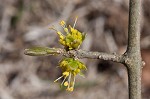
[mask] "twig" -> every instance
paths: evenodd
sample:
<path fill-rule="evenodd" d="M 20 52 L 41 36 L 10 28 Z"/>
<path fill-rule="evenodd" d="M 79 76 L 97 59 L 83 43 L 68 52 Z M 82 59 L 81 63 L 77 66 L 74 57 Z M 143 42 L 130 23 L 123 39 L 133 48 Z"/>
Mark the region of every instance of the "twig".
<path fill-rule="evenodd" d="M 63 55 L 68 55 L 69 54 L 70 55 L 74 55 L 76 57 L 81 59 L 82 58 L 95 59 L 110 60 L 111 61 L 118 62 L 122 63 L 123 61 L 123 57 L 121 55 L 114 53 L 111 54 L 107 53 L 99 52 L 95 52 L 80 50 L 74 50 L 70 51 L 66 54 L 66 53 Z"/>

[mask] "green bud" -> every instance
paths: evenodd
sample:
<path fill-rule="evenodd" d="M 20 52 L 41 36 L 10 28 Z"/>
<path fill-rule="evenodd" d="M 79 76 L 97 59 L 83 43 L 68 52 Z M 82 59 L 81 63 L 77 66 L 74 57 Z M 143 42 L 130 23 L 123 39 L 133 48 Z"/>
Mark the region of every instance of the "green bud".
<path fill-rule="evenodd" d="M 60 54 L 61 53 L 61 49 L 59 48 L 55 48 L 41 47 L 33 47 L 31 48 L 25 49 L 24 53 L 25 55 L 34 56 L 40 56 L 53 55 Z"/>

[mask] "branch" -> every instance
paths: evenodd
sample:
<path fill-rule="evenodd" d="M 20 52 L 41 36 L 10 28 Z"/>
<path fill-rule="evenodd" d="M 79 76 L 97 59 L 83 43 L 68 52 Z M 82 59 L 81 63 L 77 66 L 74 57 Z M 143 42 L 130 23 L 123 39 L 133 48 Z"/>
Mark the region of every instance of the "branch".
<path fill-rule="evenodd" d="M 129 29 L 128 34 L 128 45 L 127 50 L 125 56 L 125 64 L 127 68 L 128 72 L 128 76 L 129 92 L 129 99 L 141 99 L 141 82 L 142 66 L 141 68 L 142 64 L 141 58 L 140 45 L 140 27 L 141 11 L 141 1 L 143 0 L 130 0 L 129 13 L 129 24 L 128 31 Z"/>
<path fill-rule="evenodd" d="M 31 56 L 43 56 L 54 55 L 58 55 L 58 54 L 62 55 L 66 57 L 73 57 L 81 59 L 82 58 L 97 59 L 107 60 L 117 62 L 122 63 L 124 62 L 124 58 L 122 57 L 123 56 L 115 53 L 110 54 L 112 53 L 108 54 L 110 53 L 96 52 L 81 50 L 74 50 L 66 51 L 65 49 L 57 48 L 40 47 L 31 47 L 33 48 L 25 49 L 24 54 Z"/>
<path fill-rule="evenodd" d="M 110 54 L 112 53 L 97 52 L 88 51 L 82 50 L 72 50 L 66 53 L 63 54 L 66 56 L 70 56 L 68 55 L 74 56 L 81 59 L 82 58 L 95 59 L 99 59 L 112 61 L 122 63 L 123 61 L 122 55 L 121 55 L 114 53 Z"/>
<path fill-rule="evenodd" d="M 141 12 L 141 0 L 130 0 L 129 13 L 129 19 L 128 34 L 128 46 L 127 51 L 128 53 L 132 53 L 132 54 L 136 52 L 140 53 L 140 28 Z"/>

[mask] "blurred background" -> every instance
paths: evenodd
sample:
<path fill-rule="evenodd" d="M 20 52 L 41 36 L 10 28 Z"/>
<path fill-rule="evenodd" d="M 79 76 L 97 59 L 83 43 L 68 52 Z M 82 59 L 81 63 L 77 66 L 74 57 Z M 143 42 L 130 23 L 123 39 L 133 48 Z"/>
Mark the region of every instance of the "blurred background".
<path fill-rule="evenodd" d="M 128 99 L 127 77 L 126 68 L 120 64 L 108 61 L 85 59 L 81 60 L 87 65 L 88 69 L 85 73 L 85 78 L 77 77 L 75 89 L 72 93 L 66 91 L 59 88 L 59 83 L 53 83 L 53 81 L 61 75 L 61 70 L 58 68 L 56 68 L 59 61 L 62 57 L 57 56 L 35 57 L 28 56 L 24 55 L 24 49 L 29 47 L 36 46 L 59 47 L 63 48 L 58 42 L 58 37 L 56 33 L 48 28 L 53 25 L 59 30 L 63 30 L 59 25 L 59 20 L 65 20 L 69 24 L 73 25 L 75 16 L 78 16 L 78 21 L 76 25 L 76 28 L 83 32 L 87 33 L 87 37 L 81 47 L 83 49 L 91 51 L 113 52 L 120 53 L 124 53 L 126 48 L 127 42 L 128 14 L 129 0 L 0 0 L 0 99 Z M 142 93 L 143 99 L 150 99 L 150 49 L 150 10 L 149 8 L 150 4 L 150 0 L 143 0 L 143 6 L 142 13 L 143 11 L 141 26 L 141 43 L 142 55 L 143 59 L 146 63 L 143 69 L 142 80 Z"/>

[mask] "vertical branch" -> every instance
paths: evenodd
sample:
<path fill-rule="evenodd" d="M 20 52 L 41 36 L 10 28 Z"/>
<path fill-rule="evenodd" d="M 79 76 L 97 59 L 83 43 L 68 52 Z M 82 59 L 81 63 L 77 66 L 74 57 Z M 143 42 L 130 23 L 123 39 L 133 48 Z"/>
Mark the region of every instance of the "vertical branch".
<path fill-rule="evenodd" d="M 128 72 L 128 76 L 129 92 L 129 99 L 141 99 L 141 72 L 142 74 L 141 69 L 142 69 L 141 66 L 141 60 L 140 43 L 140 26 L 141 10 L 141 0 L 130 0 L 129 13 L 129 19 L 128 36 L 128 45 L 127 50 L 125 56 L 125 64 L 127 68 Z"/>
<path fill-rule="evenodd" d="M 128 72 L 128 82 L 129 84 L 128 83 L 129 91 L 129 99 L 141 99 L 141 68 L 140 67 L 136 68 L 132 67 L 134 68 L 127 68 Z M 130 65 L 133 66 L 142 66 L 140 65 Z"/>
<path fill-rule="evenodd" d="M 140 26 L 141 12 L 141 0 L 130 0 L 129 11 L 129 20 L 128 35 L 128 52 L 134 53 L 135 51 L 135 50 L 139 52 L 140 52 Z"/>

